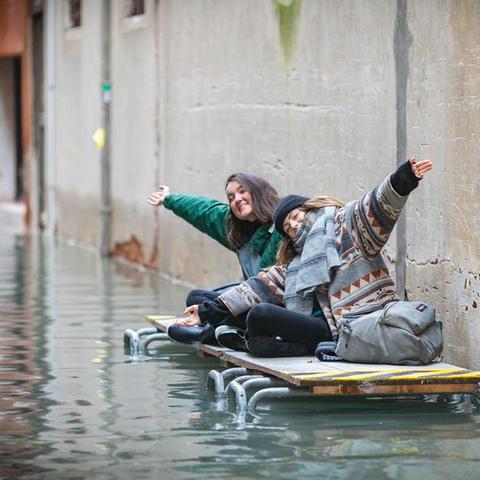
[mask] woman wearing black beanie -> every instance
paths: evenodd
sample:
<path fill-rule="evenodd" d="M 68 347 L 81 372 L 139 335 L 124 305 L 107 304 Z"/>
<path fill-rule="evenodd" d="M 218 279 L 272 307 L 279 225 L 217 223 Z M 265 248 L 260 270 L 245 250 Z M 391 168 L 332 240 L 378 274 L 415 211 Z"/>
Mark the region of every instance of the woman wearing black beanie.
<path fill-rule="evenodd" d="M 368 306 L 382 309 L 387 303 L 398 300 L 395 286 L 381 253 L 410 194 L 418 185 L 419 180 L 432 169 L 432 162 L 428 160 L 418 162 L 412 157 L 381 183 L 358 200 L 346 204 L 332 197 L 318 196 L 309 200 L 296 196 L 289 196 L 279 201 L 272 215 L 275 227 L 285 238 L 280 247 L 275 266 L 222 293 L 214 302 L 206 302 L 197 309 L 201 317 L 192 321 L 209 318 L 210 323 L 217 324 L 222 319 L 246 314 L 246 330 L 244 340 L 240 332 L 228 331 L 226 326 L 216 330 L 217 338 L 222 345 L 222 333 L 229 341 L 229 346 L 245 349 L 258 356 L 289 356 L 313 354 L 319 342 L 337 339 L 344 315 Z M 237 342 L 230 341 L 237 333 Z"/>

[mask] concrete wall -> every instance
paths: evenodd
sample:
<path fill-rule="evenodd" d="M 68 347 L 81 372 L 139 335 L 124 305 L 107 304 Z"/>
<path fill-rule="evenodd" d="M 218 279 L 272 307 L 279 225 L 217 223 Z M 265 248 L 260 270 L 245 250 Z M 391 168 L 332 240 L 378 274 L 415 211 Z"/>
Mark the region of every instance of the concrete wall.
<path fill-rule="evenodd" d="M 16 136 L 15 113 L 15 101 L 14 94 L 15 90 L 14 81 L 14 61 L 10 58 L 0 58 L 0 200 L 12 201 L 15 199 L 16 171 Z"/>
<path fill-rule="evenodd" d="M 414 296 L 424 298 L 436 305 L 445 324 L 447 359 L 480 368 L 480 329 L 479 316 L 480 294 L 480 252 L 478 246 L 480 234 L 480 144 L 479 140 L 480 110 L 480 2 L 473 1 L 443 2 L 434 10 L 428 2 L 408 2 L 408 20 L 412 38 L 407 105 L 409 150 L 431 158 L 435 161 L 435 170 L 409 203 L 407 211 L 408 231 L 407 263 L 408 285 Z M 429 29 L 425 23 L 428 17 Z"/>
<path fill-rule="evenodd" d="M 437 305 L 447 330 L 446 360 L 480 368 L 478 315 L 479 291 L 479 255 L 475 240 L 480 232 L 478 216 L 478 133 L 479 127 L 480 3 L 463 0 L 388 1 L 380 0 L 349 1 L 193 0 L 148 0 L 144 16 L 127 19 L 123 17 L 122 2 L 113 2 L 112 51 L 112 154 L 113 248 L 117 254 L 158 267 L 163 271 L 197 285 L 213 285 L 240 276 L 235 257 L 167 211 L 146 206 L 146 195 L 159 183 L 169 184 L 173 191 L 224 198 L 223 181 L 233 171 L 245 171 L 267 176 L 282 194 L 297 192 L 308 195 L 325 192 L 350 201 L 374 185 L 411 154 L 435 160 L 435 170 L 411 197 L 403 222 L 386 253 L 394 262 L 407 246 L 407 289 L 411 298 L 423 298 Z M 98 155 L 89 137 L 98 125 L 101 104 L 98 91 L 100 79 L 100 2 L 84 1 L 82 34 L 72 39 L 59 23 L 58 104 L 58 183 L 59 232 L 93 245 L 96 236 L 99 174 Z"/>
<path fill-rule="evenodd" d="M 158 57 L 157 53 L 158 32 L 156 26 L 155 1 L 146 1 L 146 15 L 125 18 L 123 2 L 113 2 L 112 23 L 112 78 L 113 92 L 112 113 L 112 173 L 113 235 L 117 254 L 142 263 L 156 263 L 156 258 L 152 258 L 153 246 L 156 242 L 154 238 L 154 220 L 151 209 L 146 205 L 146 196 L 150 190 L 155 189 L 159 159 L 158 142 L 159 131 L 158 118 L 159 86 L 157 71 Z"/>
<path fill-rule="evenodd" d="M 67 2 L 56 2 L 57 67 L 56 84 L 56 165 L 53 166 L 57 183 L 56 189 L 57 205 L 57 228 L 60 235 L 71 237 L 90 245 L 95 245 L 97 233 L 99 202 L 100 173 L 99 162 L 100 156 L 92 139 L 92 135 L 101 122 L 101 3 L 94 0 L 83 1 L 83 19 L 82 26 L 78 28 L 68 28 L 67 15 Z"/>

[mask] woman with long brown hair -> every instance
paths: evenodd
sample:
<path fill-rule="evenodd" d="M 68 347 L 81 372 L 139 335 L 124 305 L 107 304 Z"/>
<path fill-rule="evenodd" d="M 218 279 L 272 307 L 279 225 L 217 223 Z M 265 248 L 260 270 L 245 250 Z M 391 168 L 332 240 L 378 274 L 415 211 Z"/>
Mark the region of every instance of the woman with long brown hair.
<path fill-rule="evenodd" d="M 258 274 L 261 269 L 274 265 L 279 243 L 283 237 L 272 228 L 272 213 L 278 201 L 278 194 L 271 184 L 259 176 L 243 173 L 235 173 L 226 178 L 225 189 L 228 203 L 200 196 L 183 194 L 170 194 L 167 186 L 161 185 L 158 191 L 151 193 L 148 198 L 148 203 L 153 206 L 164 206 L 202 232 L 208 235 L 228 249 L 236 253 L 245 279 Z M 186 301 L 187 313 L 192 313 L 190 306 L 215 299 L 226 286 L 211 290 L 197 289 L 190 291 Z M 186 331 L 177 329 L 181 336 L 173 339 L 180 341 L 184 340 L 189 343 L 206 337 L 206 330 L 195 329 Z M 175 328 L 170 333 L 175 337 Z"/>

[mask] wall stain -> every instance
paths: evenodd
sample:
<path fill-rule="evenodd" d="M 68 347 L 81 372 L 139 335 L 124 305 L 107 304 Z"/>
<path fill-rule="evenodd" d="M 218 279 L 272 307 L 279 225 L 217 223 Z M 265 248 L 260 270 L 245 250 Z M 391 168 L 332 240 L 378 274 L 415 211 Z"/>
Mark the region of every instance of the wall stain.
<path fill-rule="evenodd" d="M 294 46 L 295 46 L 295 39 L 296 35 L 301 4 L 301 0 L 273 0 L 274 7 L 277 15 L 280 36 L 284 58 L 287 67 L 289 66 Z"/>
<path fill-rule="evenodd" d="M 148 262 L 148 266 L 152 268 L 157 269 L 159 268 L 159 254 L 158 241 L 154 243 L 154 246 Z"/>
<path fill-rule="evenodd" d="M 121 242 L 116 242 L 113 250 L 112 255 L 118 257 L 123 258 L 129 261 L 138 263 L 143 266 L 158 269 L 159 265 L 159 258 L 158 237 L 156 237 L 150 256 L 147 261 L 144 251 L 143 245 L 135 235 L 131 235 L 129 240 Z"/>
<path fill-rule="evenodd" d="M 146 266 L 145 260 L 145 256 L 143 251 L 143 247 L 141 243 L 135 235 L 131 235 L 130 239 L 126 241 L 122 242 L 116 242 L 113 251 L 113 256 L 120 257 L 130 261 L 139 263 Z"/>

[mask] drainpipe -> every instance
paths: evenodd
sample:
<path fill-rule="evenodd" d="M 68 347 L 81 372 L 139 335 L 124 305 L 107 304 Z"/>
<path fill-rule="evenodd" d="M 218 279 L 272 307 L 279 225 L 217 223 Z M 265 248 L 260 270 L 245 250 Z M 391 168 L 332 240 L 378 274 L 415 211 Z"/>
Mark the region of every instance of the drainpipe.
<path fill-rule="evenodd" d="M 394 33 L 394 49 L 396 84 L 396 133 L 397 167 L 406 161 L 408 140 L 407 135 L 407 98 L 409 67 L 409 49 L 412 43 L 412 35 L 409 29 L 408 23 L 407 6 L 407 0 L 397 0 L 396 5 L 396 19 Z M 396 231 L 397 248 L 396 255 L 396 284 L 400 299 L 402 300 L 406 298 L 406 259 L 407 235 L 406 212 L 404 211 L 397 222 Z"/>
<path fill-rule="evenodd" d="M 102 104 L 102 113 L 101 124 L 105 133 L 105 142 L 104 147 L 101 151 L 100 166 L 101 173 L 100 212 L 100 228 L 98 242 L 98 250 L 101 256 L 107 256 L 110 254 L 112 214 L 111 195 L 110 132 L 110 116 L 111 94 L 110 72 L 111 52 L 111 4 L 110 0 L 103 0 L 102 9 L 102 90 L 101 94 Z"/>
<path fill-rule="evenodd" d="M 56 137 L 56 104 L 55 100 L 56 90 L 56 45 L 55 41 L 56 23 L 56 17 L 55 12 L 56 4 L 56 0 L 48 0 L 46 6 L 46 25 L 44 41 L 44 61 L 46 65 L 45 86 L 45 143 L 44 148 L 46 188 L 47 192 L 47 231 L 49 236 L 54 236 L 56 232 L 57 215 L 56 210 L 56 151 L 55 147 Z"/>

